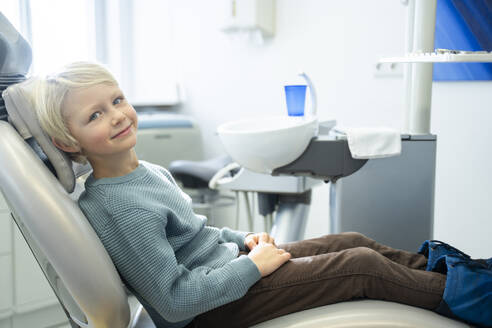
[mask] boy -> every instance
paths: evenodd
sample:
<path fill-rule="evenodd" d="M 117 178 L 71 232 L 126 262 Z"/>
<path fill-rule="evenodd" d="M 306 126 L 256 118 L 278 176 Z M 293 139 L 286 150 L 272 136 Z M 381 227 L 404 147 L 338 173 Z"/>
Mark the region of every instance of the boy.
<path fill-rule="evenodd" d="M 478 262 L 446 244 L 432 241 L 424 243 L 419 254 L 392 249 L 357 233 L 334 235 L 278 246 L 267 233 L 251 234 L 206 226 L 206 218 L 193 213 L 190 198 L 181 191 L 168 171 L 161 167 L 138 160 L 134 150 L 138 120 L 134 109 L 126 100 L 116 81 L 108 71 L 98 64 L 78 62 L 69 65 L 61 72 L 38 82 L 33 97 L 40 123 L 57 147 L 71 155 L 75 161 L 89 161 L 94 171 L 85 183 L 85 191 L 79 199 L 79 205 L 103 243 L 125 283 L 136 295 L 152 317 L 157 327 L 245 327 L 289 313 L 327 304 L 359 298 L 369 298 L 394 301 L 437 311 L 449 316 L 457 315 L 462 319 L 481 324 L 492 324 L 492 315 L 488 313 L 477 319 L 476 312 L 492 306 L 491 285 L 488 294 L 482 288 L 474 289 L 473 296 L 480 301 L 473 313 L 461 310 L 465 299 L 469 300 L 468 294 L 447 292 L 456 286 L 448 277 L 456 277 L 451 268 L 445 276 L 448 262 L 467 268 L 478 266 L 481 277 L 489 278 L 491 261 Z"/>

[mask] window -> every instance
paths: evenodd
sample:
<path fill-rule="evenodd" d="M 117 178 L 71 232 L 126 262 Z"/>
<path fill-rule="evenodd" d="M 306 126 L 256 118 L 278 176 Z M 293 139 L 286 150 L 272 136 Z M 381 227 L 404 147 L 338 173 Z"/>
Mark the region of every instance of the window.
<path fill-rule="evenodd" d="M 98 61 L 109 67 L 119 81 L 129 100 L 134 104 L 168 105 L 179 103 L 174 59 L 171 52 L 170 19 L 163 19 L 163 17 L 169 18 L 169 5 L 167 0 L 147 0 L 143 1 L 127 0 L 2 0 L 2 12 L 30 43 L 33 50 L 33 61 L 30 73 L 34 75 L 48 73 L 67 63 L 78 60 Z"/>
<path fill-rule="evenodd" d="M 32 38 L 31 43 L 33 50 L 33 62 L 32 69 L 35 74 L 42 73 L 42 74 L 51 72 L 62 65 L 69 62 L 80 60 L 96 61 L 95 42 L 95 32 L 94 28 L 95 24 L 93 14 L 92 1 L 82 0 L 45 0 L 41 1 L 37 0 L 30 1 L 31 11 L 31 32 Z"/>
<path fill-rule="evenodd" d="M 19 9 L 20 9 L 19 1 L 17 0 L 3 0 L 2 3 L 1 11 L 9 20 L 12 25 L 19 31 L 22 31 L 21 26 Z"/>

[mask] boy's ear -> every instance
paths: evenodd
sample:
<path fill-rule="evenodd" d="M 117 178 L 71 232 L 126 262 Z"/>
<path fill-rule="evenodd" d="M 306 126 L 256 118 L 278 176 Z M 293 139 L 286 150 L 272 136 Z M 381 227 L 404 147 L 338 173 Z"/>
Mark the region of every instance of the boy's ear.
<path fill-rule="evenodd" d="M 71 146 L 67 145 L 62 142 L 59 141 L 53 137 L 51 137 L 52 141 L 53 144 L 58 148 L 66 152 L 71 153 L 75 153 L 80 152 L 80 147 L 78 146 Z"/>

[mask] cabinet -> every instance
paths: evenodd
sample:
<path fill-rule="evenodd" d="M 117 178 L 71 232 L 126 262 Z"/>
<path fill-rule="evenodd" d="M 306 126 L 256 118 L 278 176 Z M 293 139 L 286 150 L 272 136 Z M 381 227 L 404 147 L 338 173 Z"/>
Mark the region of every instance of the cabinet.
<path fill-rule="evenodd" d="M 2 196 L 0 199 L 0 292 L 0 322 L 4 319 L 10 317 L 12 313 L 13 299 L 13 293 L 12 260 L 12 236 L 10 215 L 6 204 Z M 0 323 L 0 328 L 5 327 Z"/>
<path fill-rule="evenodd" d="M 14 225 L 14 244 L 14 251 L 13 261 L 15 272 L 14 287 L 16 299 L 16 307 L 18 312 L 27 312 L 32 309 L 56 303 L 59 303 L 53 291 L 49 285 L 43 273 L 31 252 L 18 228 Z"/>
<path fill-rule="evenodd" d="M 12 270 L 10 270 L 12 260 L 10 255 L 4 255 L 0 257 L 0 290 L 2 291 L 0 294 L 0 320 L 11 315 L 12 301 Z"/>
<path fill-rule="evenodd" d="M 19 328 L 34 327 L 38 328 L 58 326 L 69 323 L 57 299 L 24 239 L 12 218 L 9 210 L 2 195 L 0 193 L 0 328 Z"/>

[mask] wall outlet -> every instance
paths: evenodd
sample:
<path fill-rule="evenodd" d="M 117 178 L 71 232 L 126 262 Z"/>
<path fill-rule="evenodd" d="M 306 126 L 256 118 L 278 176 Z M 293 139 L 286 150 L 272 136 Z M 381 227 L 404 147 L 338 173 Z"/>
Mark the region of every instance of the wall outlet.
<path fill-rule="evenodd" d="M 403 78 L 404 63 L 376 63 L 374 67 L 374 77 L 379 78 Z"/>

